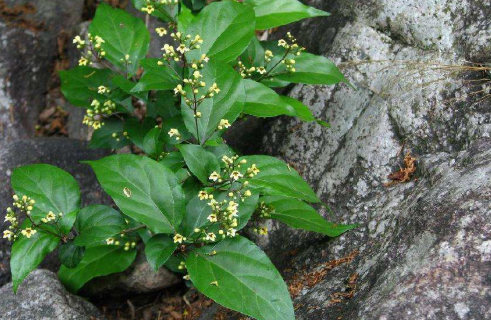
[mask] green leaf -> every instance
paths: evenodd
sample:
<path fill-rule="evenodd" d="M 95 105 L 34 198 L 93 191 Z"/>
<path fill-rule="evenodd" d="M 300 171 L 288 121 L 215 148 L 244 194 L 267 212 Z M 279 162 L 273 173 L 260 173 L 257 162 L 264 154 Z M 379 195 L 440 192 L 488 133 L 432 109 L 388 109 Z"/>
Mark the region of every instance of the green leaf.
<path fill-rule="evenodd" d="M 50 210 L 57 214 L 62 213 L 61 223 L 65 226 L 71 226 L 74 220 L 74 214 L 79 211 L 80 203 L 80 192 L 78 184 L 74 178 L 67 172 L 54 166 L 43 164 L 35 164 L 14 169 L 12 177 L 12 186 L 17 195 L 21 196 L 25 195 L 35 200 L 33 217 L 38 223 Z M 63 229 L 65 235 L 70 230 Z"/>
<path fill-rule="evenodd" d="M 179 13 L 178 20 L 178 31 L 185 33 L 188 27 L 192 22 L 196 16 L 191 10 L 193 8 L 190 6 L 186 5 L 181 7 L 181 12 Z M 203 0 L 198 0 L 201 1 Z"/>
<path fill-rule="evenodd" d="M 172 152 L 167 155 L 166 155 L 164 159 L 158 162 L 160 163 L 168 168 L 174 172 L 175 172 L 183 167 L 185 163 L 182 154 L 179 152 Z"/>
<path fill-rule="evenodd" d="M 245 4 L 253 6 L 256 16 L 256 30 L 265 30 L 281 26 L 307 18 L 323 16 L 329 16 L 329 13 L 307 6 L 296 0 L 246 0 Z"/>
<path fill-rule="evenodd" d="M 255 163 L 260 171 L 258 175 L 251 178 L 247 178 L 250 182 L 250 188 L 259 190 L 262 194 L 284 196 L 303 200 L 314 203 L 319 203 L 320 200 L 310 187 L 297 172 L 282 161 L 272 157 L 258 155 L 260 156 L 248 156 L 242 157 L 239 161 L 243 159 L 247 160 L 247 165 L 244 167 L 248 167 Z"/>
<path fill-rule="evenodd" d="M 56 249 L 60 241 L 60 238 L 38 229 L 37 232 L 30 239 L 22 235 L 13 243 L 10 262 L 14 293 L 17 292 L 18 287 L 31 271 L 37 268 L 37 267 L 49 253 Z"/>
<path fill-rule="evenodd" d="M 142 77 L 138 83 L 130 92 L 138 92 L 154 90 L 170 90 L 175 88 L 180 82 L 179 77 L 167 65 L 163 66 L 159 66 L 157 62 L 161 59 L 150 59 L 145 59 L 141 61 L 141 66 L 144 68 L 145 72 Z"/>
<path fill-rule="evenodd" d="M 161 140 L 161 129 L 157 127 L 149 131 L 145 136 L 143 142 L 143 149 L 147 155 L 151 156 L 152 157 L 156 157 L 160 155 L 163 151 L 164 147 L 164 142 L 162 138 Z"/>
<path fill-rule="evenodd" d="M 147 108 L 147 116 L 155 118 L 158 116 L 162 117 L 164 119 L 171 118 L 181 114 L 180 110 L 176 106 L 177 101 L 174 95 L 171 91 L 157 91 L 154 98 L 148 103 Z"/>
<path fill-rule="evenodd" d="M 243 237 L 237 237 L 232 239 L 227 239 L 215 245 L 210 245 L 192 251 L 186 261 L 186 266 L 193 283 L 198 290 L 223 306 L 260 320 L 295 320 L 293 305 L 287 287 L 279 273 L 265 254 L 253 243 Z M 214 250 L 217 254 L 209 254 Z"/>
<path fill-rule="evenodd" d="M 347 231 L 356 227 L 356 225 L 346 225 L 331 223 L 327 221 L 313 208 L 307 204 L 299 200 L 290 198 L 274 196 L 261 197 L 261 201 L 275 209 L 271 214 L 272 218 L 285 223 L 292 227 L 320 233 L 332 237 L 336 237 Z"/>
<path fill-rule="evenodd" d="M 130 141 L 123 135 L 124 121 L 116 117 L 112 117 L 104 120 L 104 124 L 101 128 L 94 131 L 89 145 L 90 148 L 98 148 L 119 149 L 129 144 Z M 113 137 L 113 134 L 116 134 L 116 137 Z"/>
<path fill-rule="evenodd" d="M 105 96 L 98 93 L 98 87 L 102 85 L 108 87 L 110 83 L 110 77 L 112 73 L 109 69 L 99 69 L 83 66 L 79 66 L 66 71 L 60 71 L 61 85 L 61 90 L 66 99 L 75 106 L 82 107 L 89 107 L 93 99 L 96 99 L 101 101 L 105 100 Z"/>
<path fill-rule="evenodd" d="M 281 82 L 327 85 L 331 85 L 343 82 L 349 84 L 349 83 L 333 62 L 322 56 L 314 55 L 303 51 L 300 56 L 294 56 L 296 72 L 287 72 L 285 65 L 280 63 L 266 80 L 272 83 L 281 81 L 277 84 L 282 86 Z M 270 41 L 268 42 L 262 42 L 263 47 L 273 52 L 274 56 L 272 60 L 269 64 L 268 70 L 282 59 L 285 53 L 285 49 L 278 46 L 277 42 Z"/>
<path fill-rule="evenodd" d="M 75 244 L 79 246 L 90 246 L 114 236 L 124 230 L 126 226 L 123 216 L 117 211 L 110 207 L 102 205 L 92 205 L 80 210 L 77 218 L 75 227 L 79 233 L 75 240 Z"/>
<path fill-rule="evenodd" d="M 143 146 L 145 136 L 157 125 L 155 119 L 147 117 L 141 122 L 136 118 L 131 118 L 127 119 L 124 125 L 124 132 L 127 132 L 127 138 L 137 146 L 141 149 L 144 149 L 144 144 Z"/>
<path fill-rule="evenodd" d="M 209 183 L 208 178 L 212 172 L 220 172 L 220 165 L 216 157 L 211 153 L 207 151 L 201 146 L 197 145 L 186 144 L 177 146 L 177 147 L 183 156 L 187 166 L 192 173 L 204 184 Z"/>
<path fill-rule="evenodd" d="M 88 162 L 94 170 L 99 181 L 104 189 L 113 199 L 123 213 L 137 221 L 147 225 L 154 233 L 174 233 L 179 225 L 185 213 L 185 196 L 179 181 L 173 172 L 157 162 L 146 157 L 127 154 L 121 154 L 107 157 L 97 161 Z"/>
<path fill-rule="evenodd" d="M 264 66 L 265 62 L 265 51 L 257 37 L 253 37 L 253 38 L 246 50 L 241 54 L 240 59 L 244 65 L 248 68 L 262 66 Z"/>
<path fill-rule="evenodd" d="M 127 79 L 121 75 L 117 75 L 112 78 L 113 85 L 114 84 L 120 88 L 123 92 L 129 95 L 133 95 L 138 98 L 142 100 L 146 101 L 148 97 L 148 96 L 147 92 L 139 93 L 132 92 L 133 88 L 138 84 L 128 79 Z M 144 59 L 142 62 L 145 61 Z"/>
<path fill-rule="evenodd" d="M 84 256 L 81 262 L 74 268 L 66 268 L 65 266 L 61 266 L 58 275 L 63 284 L 72 292 L 76 293 L 82 286 L 90 280 L 96 277 L 103 276 L 124 271 L 132 264 L 136 256 L 136 250 L 131 250 L 125 251 L 123 246 L 104 245 L 87 248 Z"/>
<path fill-rule="evenodd" d="M 203 77 L 202 79 L 207 85 L 206 89 L 216 82 L 221 91 L 212 98 L 206 99 L 198 106 L 198 111 L 202 113 L 201 118 L 197 119 L 199 135 L 197 134 L 196 125 L 196 120 L 193 110 L 182 101 L 181 110 L 186 126 L 191 134 L 198 138 L 198 136 L 201 144 L 213 135 L 222 119 L 227 119 L 231 125 L 242 112 L 245 98 L 245 91 L 242 79 L 239 74 L 228 65 L 211 60 L 205 66 L 202 72 Z M 189 96 L 192 96 L 191 88 L 187 88 Z M 199 97 L 204 91 L 198 94 Z"/>
<path fill-rule="evenodd" d="M 61 245 L 58 250 L 58 256 L 61 262 L 65 267 L 70 268 L 75 268 L 79 264 L 83 257 L 85 253 L 85 247 L 81 247 L 76 245 L 73 241 L 69 242 Z"/>
<path fill-rule="evenodd" d="M 224 62 L 229 62 L 236 59 L 247 47 L 254 36 L 255 22 L 254 10 L 250 7 L 233 1 L 224 1 L 212 3 L 202 10 L 196 18 L 192 22 L 187 29 L 187 33 L 191 35 L 200 35 L 204 41 L 200 49 L 188 53 L 188 60 L 198 59 L 202 54 L 206 54 L 211 58 Z"/>
<path fill-rule="evenodd" d="M 151 15 L 160 19 L 163 21 L 173 21 L 173 17 L 175 16 L 178 9 L 178 6 L 174 6 L 160 5 L 158 9 L 154 11 Z M 147 5 L 147 1 L 145 0 L 132 0 L 133 4 L 140 12 L 143 7 Z"/>
<path fill-rule="evenodd" d="M 248 79 L 244 81 L 246 92 L 246 99 L 244 113 L 258 117 L 274 117 L 282 115 L 296 116 L 305 121 L 311 121 L 316 120 L 308 108 L 300 102 L 292 98 L 278 95 L 275 91 L 253 80 Z"/>
<path fill-rule="evenodd" d="M 194 11 L 198 11 L 204 8 L 207 3 L 206 0 L 183 0 L 184 5 L 188 8 Z"/>
<path fill-rule="evenodd" d="M 120 9 L 112 9 L 109 5 L 102 3 L 98 8 L 89 29 L 92 36 L 99 36 L 105 41 L 102 45 L 102 49 L 106 50 L 106 58 L 114 65 L 130 74 L 135 74 L 138 68 L 139 63 L 146 55 L 148 51 L 150 39 L 150 35 L 143 21 Z M 128 54 L 129 58 L 128 63 L 123 62 Z"/>
<path fill-rule="evenodd" d="M 173 239 L 168 235 L 160 234 L 154 236 L 147 241 L 145 248 L 145 254 L 149 263 L 153 269 L 157 272 L 160 267 L 166 263 L 173 253 L 177 248 L 178 244 L 173 242 Z"/>

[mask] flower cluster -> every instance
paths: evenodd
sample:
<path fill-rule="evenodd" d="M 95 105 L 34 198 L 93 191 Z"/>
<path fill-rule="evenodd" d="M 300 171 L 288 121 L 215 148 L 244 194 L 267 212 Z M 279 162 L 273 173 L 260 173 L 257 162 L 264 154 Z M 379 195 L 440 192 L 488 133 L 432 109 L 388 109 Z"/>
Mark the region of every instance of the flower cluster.
<path fill-rule="evenodd" d="M 84 118 L 83 123 L 95 129 L 96 130 L 102 127 L 104 124 L 103 120 L 104 116 L 110 116 L 116 109 L 116 104 L 112 100 L 108 99 L 103 102 L 99 101 L 98 99 L 94 99 L 91 104 L 89 109 L 87 109 L 86 114 Z M 98 93 L 107 95 L 112 91 L 104 86 L 98 86 Z"/>
<path fill-rule="evenodd" d="M 86 52 L 82 52 L 81 59 L 80 57 L 79 64 L 81 66 L 85 66 L 92 65 L 94 60 L 100 61 L 106 56 L 106 52 L 103 48 L 103 44 L 105 43 L 105 40 L 99 36 L 93 36 L 89 33 L 87 36 L 87 40 L 83 39 L 78 35 L 73 39 L 73 43 L 76 44 L 79 50 L 83 50 L 87 49 Z"/>
<path fill-rule="evenodd" d="M 124 249 L 125 251 L 129 251 L 131 249 L 135 248 L 137 243 L 131 239 L 126 240 L 122 239 L 126 237 L 126 233 L 122 233 L 118 236 L 117 236 L 106 239 L 106 244 L 109 245 L 120 246 L 123 242 L 124 244 Z"/>
<path fill-rule="evenodd" d="M 197 234 L 198 239 L 205 242 L 215 242 L 220 238 L 235 237 L 237 233 L 240 203 L 245 201 L 245 199 L 252 196 L 252 192 L 247 187 L 250 182 L 244 180 L 245 176 L 256 176 L 259 172 L 255 163 L 245 170 L 241 168 L 248 163 L 245 159 L 239 160 L 239 156 L 223 156 L 221 160 L 224 164 L 224 168 L 219 173 L 215 171 L 209 177 L 215 190 L 222 189 L 229 187 L 227 192 L 218 195 L 214 195 L 214 191 L 209 188 L 199 191 L 198 196 L 201 201 L 207 201 L 212 210 L 207 219 L 209 222 L 208 227 L 194 229 L 194 234 Z"/>
<path fill-rule="evenodd" d="M 9 228 L 3 232 L 3 238 L 12 241 L 16 240 L 20 234 L 28 238 L 30 238 L 37 233 L 36 227 L 46 224 L 52 223 L 57 224 L 63 213 L 56 214 L 51 211 L 49 211 L 45 217 L 41 218 L 41 223 L 35 223 L 31 216 L 31 213 L 34 208 L 35 200 L 25 195 L 21 197 L 17 195 L 13 195 L 13 207 L 8 207 L 5 218 L 5 222 L 11 223 L 10 224 Z M 24 214 L 32 223 L 31 227 L 20 229 L 19 221 L 22 214 Z"/>
<path fill-rule="evenodd" d="M 151 14 L 156 10 L 158 10 L 164 5 L 169 6 L 173 6 L 178 4 L 180 0 L 146 0 L 146 4 L 140 9 L 143 12 L 145 12 L 150 15 Z"/>
<path fill-rule="evenodd" d="M 285 48 L 286 52 L 284 57 L 281 61 L 286 67 L 288 72 L 296 72 L 295 65 L 296 61 L 288 56 L 300 56 L 303 51 L 305 51 L 305 47 L 300 47 L 297 43 L 297 39 L 292 36 L 289 31 L 287 34 L 287 39 L 282 39 L 278 41 L 278 46 Z"/>
<path fill-rule="evenodd" d="M 169 35 L 178 43 L 177 47 L 167 44 L 166 43 L 162 49 L 164 51 L 163 58 L 167 61 L 173 61 L 177 62 L 182 60 L 184 54 L 189 52 L 200 48 L 203 41 L 200 35 L 195 35 L 194 38 L 190 35 L 185 35 L 181 32 L 176 32 Z M 159 28 L 155 30 L 162 36 L 168 33 L 164 28 Z M 201 59 L 203 60 L 206 59 L 206 63 L 208 58 L 204 54 Z M 163 65 L 164 63 L 160 61 L 159 65 Z"/>
<path fill-rule="evenodd" d="M 256 210 L 255 215 L 256 217 L 255 222 L 255 226 L 253 229 L 254 232 L 260 235 L 267 235 L 268 233 L 268 229 L 265 225 L 260 226 L 259 220 L 264 220 L 271 219 L 272 214 L 276 211 L 275 210 L 274 208 L 268 205 L 263 202 L 261 202 Z"/>

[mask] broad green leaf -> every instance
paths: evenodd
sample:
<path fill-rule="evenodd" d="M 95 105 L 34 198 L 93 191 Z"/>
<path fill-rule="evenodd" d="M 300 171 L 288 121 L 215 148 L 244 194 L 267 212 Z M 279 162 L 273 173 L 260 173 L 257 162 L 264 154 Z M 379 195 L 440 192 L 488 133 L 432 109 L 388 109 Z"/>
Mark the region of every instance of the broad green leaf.
<path fill-rule="evenodd" d="M 60 238 L 38 229 L 37 232 L 30 239 L 22 235 L 13 243 L 10 262 L 14 293 L 17 292 L 18 287 L 31 271 L 37 268 L 37 267 L 49 253 L 56 249 L 60 241 Z"/>
<path fill-rule="evenodd" d="M 98 87 L 103 85 L 108 87 L 110 83 L 110 77 L 112 73 L 109 69 L 99 69 L 83 66 L 79 66 L 66 71 L 60 71 L 61 85 L 61 90 L 66 99 L 75 106 L 80 107 L 89 107 L 93 99 L 101 101 L 105 100 L 105 96 L 98 93 Z"/>
<path fill-rule="evenodd" d="M 293 305 L 287 287 L 280 274 L 265 254 L 253 242 L 241 237 L 231 239 L 227 239 L 215 245 L 209 245 L 192 251 L 186 261 L 186 266 L 193 283 L 198 290 L 223 306 L 260 320 L 295 320 Z M 210 253 L 216 250 L 216 254 Z"/>
<path fill-rule="evenodd" d="M 186 144 L 177 146 L 177 147 L 183 156 L 186 163 L 189 169 L 201 182 L 205 184 L 209 182 L 209 177 L 211 173 L 215 172 L 220 172 L 220 164 L 215 156 L 211 153 L 207 151 L 201 146 L 197 145 Z"/>
<path fill-rule="evenodd" d="M 166 155 L 164 159 L 160 160 L 159 163 L 160 163 L 168 168 L 174 172 L 175 172 L 180 169 L 185 165 L 184 159 L 181 153 L 177 152 L 172 152 L 167 155 Z"/>
<path fill-rule="evenodd" d="M 98 148 L 119 149 L 129 144 L 131 142 L 123 135 L 124 121 L 116 117 L 112 117 L 104 120 L 104 124 L 101 128 L 94 131 L 89 145 L 90 148 Z M 117 137 L 112 137 L 115 133 Z"/>
<path fill-rule="evenodd" d="M 63 265 L 68 268 L 75 268 L 79 264 L 83 257 L 85 253 L 85 247 L 81 247 L 76 245 L 73 241 L 69 242 L 61 245 L 58 250 L 58 257 Z"/>
<path fill-rule="evenodd" d="M 50 211 L 56 214 L 62 213 L 61 223 L 63 226 L 70 227 L 80 206 L 80 192 L 78 184 L 74 178 L 67 172 L 54 166 L 43 164 L 35 164 L 14 169 L 12 177 L 12 186 L 15 192 L 20 196 L 25 195 L 35 200 L 33 217 L 38 222 Z M 67 228 L 63 228 L 64 234 L 68 233 Z"/>
<path fill-rule="evenodd" d="M 157 127 L 149 131 L 145 136 L 143 142 L 143 149 L 147 155 L 151 156 L 152 157 L 156 157 L 160 155 L 163 151 L 164 147 L 164 142 L 162 138 L 161 140 L 161 129 Z"/>
<path fill-rule="evenodd" d="M 275 209 L 271 214 L 272 218 L 285 223 L 292 227 L 320 233 L 332 237 L 336 237 L 347 231 L 356 227 L 356 225 L 346 225 L 331 223 L 327 221 L 313 208 L 307 204 L 297 199 L 274 196 L 261 197 L 261 201 Z"/>
<path fill-rule="evenodd" d="M 132 92 L 133 88 L 138 84 L 120 75 L 115 75 L 112 79 L 113 84 L 117 86 L 125 93 L 129 95 L 133 95 L 138 98 L 142 100 L 146 101 L 149 95 L 145 92 L 139 93 Z M 145 61 L 144 59 L 141 64 Z"/>
<path fill-rule="evenodd" d="M 106 58 L 114 65 L 120 69 L 130 74 L 135 74 L 138 68 L 139 63 L 146 55 L 148 51 L 150 39 L 150 35 L 143 21 L 120 9 L 113 9 L 108 5 L 103 3 L 98 6 L 94 19 L 89 27 L 89 31 L 92 36 L 99 36 L 105 41 L 101 46 L 106 52 Z M 126 56 L 130 56 L 126 64 Z"/>
<path fill-rule="evenodd" d="M 60 229 L 63 234 L 67 235 L 71 230 L 76 220 L 79 211 L 78 209 L 65 215 L 60 219 L 59 224 Z"/>
<path fill-rule="evenodd" d="M 196 16 L 192 11 L 191 12 L 192 7 L 186 5 L 181 7 L 181 12 L 179 13 L 178 22 L 178 31 L 185 33 L 188 27 L 192 22 Z M 198 1 L 203 1 L 201 0 L 200 0 Z"/>
<path fill-rule="evenodd" d="M 179 181 L 173 172 L 157 162 L 146 157 L 127 154 L 107 157 L 97 161 L 88 162 L 94 170 L 99 181 L 106 192 L 111 196 L 122 212 L 133 219 L 146 225 L 155 233 L 174 233 L 179 225 L 185 213 L 185 196 Z"/>
<path fill-rule="evenodd" d="M 254 36 L 255 22 L 254 10 L 250 7 L 233 1 L 224 1 L 212 3 L 202 10 L 189 26 L 186 32 L 191 35 L 200 35 L 204 41 L 199 50 L 191 51 L 188 55 L 188 60 L 198 59 L 203 54 L 207 54 L 209 57 L 222 62 L 229 62 L 235 59 L 242 54 L 247 47 Z"/>
<path fill-rule="evenodd" d="M 329 13 L 307 6 L 296 0 L 246 0 L 245 4 L 253 6 L 256 16 L 256 30 L 265 30 L 281 26 L 307 18 L 323 16 L 329 16 Z"/>
<path fill-rule="evenodd" d="M 256 189 L 265 195 L 273 195 L 284 196 L 303 200 L 314 203 L 319 203 L 320 200 L 310 187 L 297 172 L 282 161 L 273 157 L 260 155 L 258 156 L 247 156 L 240 158 L 247 160 L 247 165 L 243 167 L 249 167 L 254 163 L 260 171 L 259 174 L 251 178 L 246 177 L 250 182 L 251 189 Z"/>
<path fill-rule="evenodd" d="M 248 68 L 255 67 L 264 66 L 265 62 L 265 51 L 257 37 L 253 37 L 253 38 L 249 45 L 240 57 L 241 62 Z"/>
<path fill-rule="evenodd" d="M 74 268 L 66 268 L 65 266 L 61 266 L 58 275 L 63 284 L 72 292 L 76 293 L 82 286 L 90 280 L 96 277 L 103 276 L 124 271 L 132 264 L 136 256 L 136 250 L 132 249 L 127 251 L 124 250 L 123 246 L 117 246 L 104 244 L 97 246 L 86 248 L 85 254 L 81 262 Z"/>
<path fill-rule="evenodd" d="M 147 104 L 147 116 L 154 118 L 158 116 L 162 117 L 164 119 L 171 118 L 181 114 L 180 110 L 176 106 L 177 101 L 174 95 L 171 91 L 157 91 L 154 98 Z"/>
<path fill-rule="evenodd" d="M 189 177 L 191 178 L 186 179 L 182 186 L 185 194 L 186 203 L 187 203 L 197 196 L 197 195 L 202 188 L 202 185 L 200 181 L 194 177 Z"/>
<path fill-rule="evenodd" d="M 221 91 L 212 98 L 206 99 L 198 106 L 198 111 L 202 113 L 201 118 L 197 119 L 198 127 L 198 131 L 196 128 L 196 121 L 193 110 L 183 102 L 181 108 L 185 124 L 191 134 L 198 138 L 201 144 L 211 137 L 216 130 L 221 120 L 226 119 L 231 125 L 237 118 L 243 110 L 245 95 L 245 91 L 242 79 L 239 74 L 228 65 L 211 60 L 205 66 L 202 72 L 203 77 L 202 80 L 208 85 L 198 93 L 198 97 L 202 95 L 213 83 L 216 83 Z M 188 95 L 192 96 L 191 88 L 187 88 Z"/>
<path fill-rule="evenodd" d="M 271 72 L 269 77 L 263 80 L 271 82 L 267 85 L 272 87 L 275 82 L 280 82 L 276 84 L 283 87 L 285 83 L 299 83 L 325 85 L 331 85 L 344 82 L 348 84 L 349 83 L 344 76 L 338 69 L 332 61 L 322 56 L 314 55 L 303 51 L 300 56 L 294 56 L 296 72 L 287 72 L 285 65 L 281 63 Z M 285 49 L 278 46 L 277 42 L 271 41 L 266 42 L 261 42 L 264 48 L 272 51 L 274 55 L 267 68 L 269 70 L 282 59 L 285 53 Z M 293 56 L 289 55 L 289 59 Z"/>
<path fill-rule="evenodd" d="M 75 239 L 75 244 L 79 246 L 90 246 L 114 236 L 124 230 L 126 226 L 123 216 L 117 211 L 110 207 L 102 205 L 92 205 L 80 210 L 78 215 L 75 226 L 79 234 Z"/>
<path fill-rule="evenodd" d="M 196 192 L 194 196 L 189 202 L 186 208 L 186 215 L 183 221 L 183 225 L 182 226 L 184 235 L 189 236 L 194 233 L 194 229 L 212 225 L 207 219 L 212 212 L 207 200 L 200 200 Z M 239 205 L 238 212 L 238 226 L 234 229 L 239 230 L 244 228 L 254 212 L 257 206 L 259 195 L 255 194 L 243 201 L 238 201 Z M 224 192 L 220 193 L 214 194 L 216 200 L 220 202 L 227 198 L 228 192 Z"/>
<path fill-rule="evenodd" d="M 300 56 L 295 58 L 296 64 L 295 63 L 296 72 L 292 73 L 282 73 L 281 68 L 274 72 L 274 79 L 296 83 L 327 85 L 331 85 L 344 82 L 345 83 L 349 83 L 333 62 L 323 56 L 319 56 L 307 53 L 302 53 Z"/>
<path fill-rule="evenodd" d="M 159 59 L 145 59 L 141 61 L 141 66 L 144 68 L 145 72 L 142 77 L 138 83 L 130 92 L 138 92 L 154 90 L 169 90 L 173 89 L 180 83 L 180 79 L 170 67 L 166 65 L 164 66 L 159 66 L 158 63 Z"/>
<path fill-rule="evenodd" d="M 155 119 L 147 117 L 141 122 L 136 118 L 132 117 L 132 118 L 127 119 L 124 125 L 124 130 L 127 134 L 127 138 L 137 146 L 141 149 L 145 146 L 143 145 L 145 136 L 157 125 Z"/>
<path fill-rule="evenodd" d="M 300 102 L 292 98 L 278 95 L 275 91 L 253 80 L 244 80 L 246 91 L 246 100 L 244 109 L 244 113 L 258 117 L 274 117 L 282 115 L 296 116 L 305 121 L 311 121 L 316 120 L 308 108 Z"/>
<path fill-rule="evenodd" d="M 153 269 L 157 272 L 160 267 L 166 263 L 166 262 L 177 248 L 178 244 L 174 242 L 172 238 L 168 235 L 160 234 L 154 236 L 147 241 L 145 248 L 145 254 L 150 265 Z"/>
<path fill-rule="evenodd" d="M 198 11 L 204 8 L 207 3 L 207 1 L 205 0 L 183 0 L 184 5 L 188 8 L 194 11 Z"/>

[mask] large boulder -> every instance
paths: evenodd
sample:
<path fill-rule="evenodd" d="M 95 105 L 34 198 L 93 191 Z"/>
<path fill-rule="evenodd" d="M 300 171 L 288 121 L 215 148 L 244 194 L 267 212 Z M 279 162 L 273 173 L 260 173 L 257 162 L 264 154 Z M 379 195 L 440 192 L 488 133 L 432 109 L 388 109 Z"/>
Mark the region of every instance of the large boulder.
<path fill-rule="evenodd" d="M 95 306 L 84 300 L 67 292 L 54 273 L 46 270 L 36 270 L 27 277 L 25 281 L 19 288 L 17 294 L 13 293 L 12 282 L 0 288 L 0 320 L 101 320 L 106 319 L 100 313 Z"/>
<path fill-rule="evenodd" d="M 80 184 L 82 203 L 84 206 L 90 204 L 109 204 L 110 200 L 100 187 L 90 166 L 80 163 L 80 161 L 87 160 L 96 160 L 110 154 L 107 150 L 96 150 L 88 149 L 86 142 L 64 138 L 37 138 L 35 139 L 23 140 L 15 142 L 10 142 L 0 141 L 0 221 L 3 222 L 6 208 L 12 205 L 12 192 L 10 184 L 10 177 L 14 169 L 20 166 L 37 163 L 44 163 L 54 165 L 71 173 Z M 0 239 L 0 285 L 6 283 L 10 278 L 9 260 L 10 254 L 10 243 L 3 239 Z M 59 265 L 57 260 L 54 255 L 51 255 L 42 266 L 51 270 L 56 271 Z M 1 223 L 0 232 L 2 232 L 7 225 Z"/>
<path fill-rule="evenodd" d="M 50 85 L 55 64 L 60 49 L 57 40 L 61 33 L 80 23 L 83 11 L 84 0 L 63 1 L 59 0 L 48 1 L 42 0 L 2 0 L 0 4 L 0 138 L 13 139 L 34 136 L 34 129 L 40 112 L 46 105 L 46 94 Z"/>
<path fill-rule="evenodd" d="M 318 208 L 327 219 L 340 223 L 359 223 L 359 227 L 336 239 L 330 239 L 311 233 L 292 229 L 276 222 L 271 222 L 269 235 L 257 240 L 283 272 L 293 294 L 297 319 L 491 319 L 491 284 L 488 276 L 491 270 L 490 211 L 491 187 L 491 107 L 489 73 L 468 68 L 491 57 L 491 7 L 488 2 L 469 0 L 403 0 L 333 1 L 311 0 L 309 4 L 333 13 L 333 17 L 307 20 L 288 28 L 282 28 L 275 38 L 290 30 L 309 51 L 328 56 L 340 65 L 356 90 L 344 85 L 332 87 L 297 85 L 289 94 L 310 106 L 316 116 L 328 120 L 332 126 L 329 130 L 314 123 L 302 123 L 297 119 L 283 118 L 266 123 L 262 152 L 282 158 L 302 174 L 331 210 Z M 389 175 L 404 167 L 403 159 L 408 152 L 415 158 L 417 170 L 408 182 L 387 185 Z"/>

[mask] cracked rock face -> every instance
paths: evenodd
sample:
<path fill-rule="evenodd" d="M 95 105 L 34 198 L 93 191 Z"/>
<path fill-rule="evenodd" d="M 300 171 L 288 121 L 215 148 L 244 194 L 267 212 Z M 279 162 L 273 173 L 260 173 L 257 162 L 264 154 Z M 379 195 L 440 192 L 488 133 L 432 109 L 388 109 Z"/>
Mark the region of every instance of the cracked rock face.
<path fill-rule="evenodd" d="M 302 288 L 294 300 L 297 319 L 455 319 L 491 319 L 491 228 L 489 222 L 491 215 L 491 139 L 491 99 L 483 99 L 489 92 L 491 83 L 478 80 L 490 76 L 482 72 L 464 70 L 467 61 L 478 62 L 491 60 L 491 4 L 473 0 L 373 0 L 358 2 L 340 0 L 328 3 L 320 0 L 309 4 L 333 13 L 332 18 L 305 21 L 292 28 L 301 43 L 312 51 L 325 55 L 337 62 L 357 90 L 344 86 L 329 87 L 296 85 L 289 94 L 310 106 L 316 116 L 330 121 L 332 129 L 284 118 L 270 122 L 262 146 L 263 151 L 287 161 L 305 177 L 323 201 L 329 203 L 332 214 L 319 207 L 327 219 L 341 223 L 359 223 L 360 227 L 336 239 L 329 239 L 274 223 L 268 237 L 258 240 L 279 267 L 287 268 L 286 279 L 301 271 L 315 272 L 320 264 L 347 256 L 355 250 L 360 252 L 351 264 L 336 267 L 314 286 Z M 386 187 L 387 176 L 402 167 L 402 158 L 408 151 L 417 159 L 417 173 L 410 182 Z M 347 291 L 347 280 L 354 274 L 358 275 L 354 297 L 334 299 L 333 294 Z M 297 250 L 293 258 L 284 258 L 291 250 Z"/>
<path fill-rule="evenodd" d="M 58 279 L 55 273 L 45 270 L 35 270 L 32 274 L 27 277 L 25 281 L 20 287 L 16 295 L 12 292 L 12 283 L 6 285 L 0 289 L 0 319 L 3 320 L 67 320 L 101 320 L 105 319 L 93 305 L 82 299 L 67 292 Z"/>

